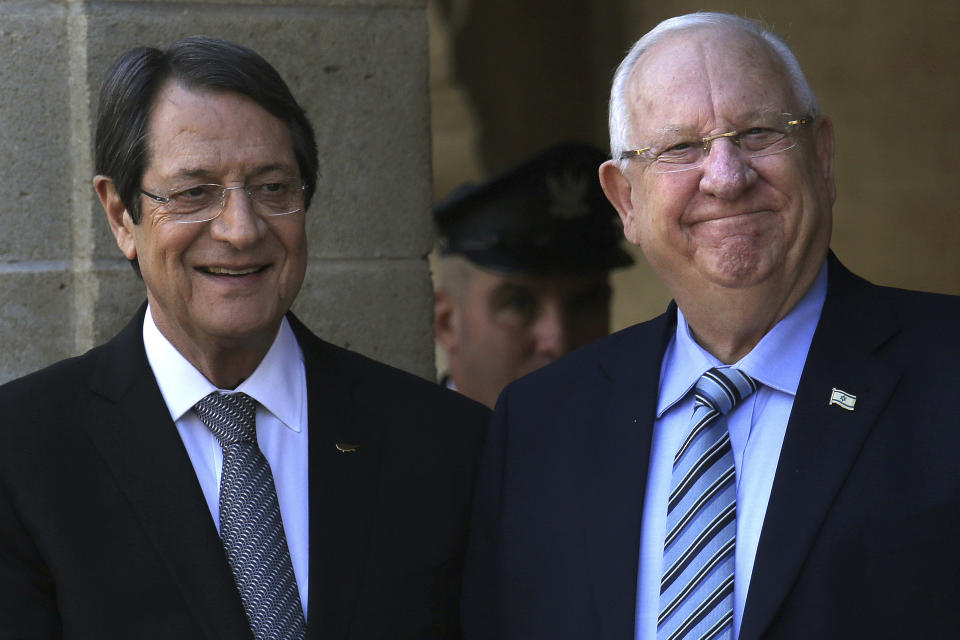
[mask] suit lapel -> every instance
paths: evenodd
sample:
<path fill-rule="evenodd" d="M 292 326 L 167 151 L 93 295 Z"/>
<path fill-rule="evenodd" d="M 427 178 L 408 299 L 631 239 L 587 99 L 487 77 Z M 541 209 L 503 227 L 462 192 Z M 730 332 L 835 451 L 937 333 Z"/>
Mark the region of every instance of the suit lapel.
<path fill-rule="evenodd" d="M 582 476 L 586 483 L 584 498 L 585 548 L 604 638 L 632 637 L 634 633 L 640 533 L 653 423 L 655 419 L 662 356 L 675 325 L 675 308 L 672 304 L 668 313 L 640 326 L 626 330 L 619 340 L 611 340 L 601 360 L 597 385 L 606 386 L 605 393 L 590 395 L 600 401 L 596 423 L 585 428 L 589 441 L 581 444 L 587 453 Z"/>
<path fill-rule="evenodd" d="M 341 351 L 319 340 L 291 315 L 290 320 L 304 354 L 308 393 L 310 466 L 309 477 L 310 530 L 310 566 L 307 639 L 347 638 L 366 564 L 379 482 L 381 454 L 381 421 L 365 409 L 360 393 L 360 374 L 351 366 Z"/>
<path fill-rule="evenodd" d="M 788 425 L 758 547 L 740 634 L 742 640 L 761 637 L 785 598 L 811 548 L 825 518 L 865 440 L 898 380 L 899 370 L 878 358 L 875 351 L 900 327 L 888 308 L 877 297 L 878 289 L 849 273 L 831 254 L 828 294 L 804 369 Z M 835 388 L 857 397 L 852 411 L 830 404 L 831 392 Z"/>
<path fill-rule="evenodd" d="M 122 332 L 102 348 L 90 385 L 95 394 L 89 406 L 89 413 L 80 421 L 115 476 L 118 485 L 125 493 L 148 538 L 164 561 L 180 590 L 184 603 L 208 638 L 250 638 L 250 633 L 225 555 L 191 463 L 147 362 L 142 340 L 143 307 Z"/>

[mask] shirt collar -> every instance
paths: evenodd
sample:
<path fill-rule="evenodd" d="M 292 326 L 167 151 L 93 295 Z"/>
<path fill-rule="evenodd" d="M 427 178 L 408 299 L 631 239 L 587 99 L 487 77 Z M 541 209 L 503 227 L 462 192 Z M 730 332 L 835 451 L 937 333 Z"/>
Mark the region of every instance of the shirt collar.
<path fill-rule="evenodd" d="M 243 392 L 253 398 L 291 430 L 299 433 L 306 390 L 303 377 L 296 375 L 301 367 L 289 366 L 294 362 L 303 362 L 302 353 L 287 319 L 283 318 L 278 332 L 269 350 L 253 373 L 234 390 L 222 390 L 229 392 Z M 183 417 L 201 398 L 218 389 L 177 350 L 158 329 L 148 305 L 143 324 L 143 337 L 146 355 L 172 419 L 176 421 Z"/>
<path fill-rule="evenodd" d="M 827 264 L 825 260 L 816 279 L 799 303 L 765 335 L 756 346 L 734 366 L 750 375 L 766 386 L 791 395 L 795 395 L 810 346 L 826 296 L 827 286 Z M 677 309 L 677 327 L 663 358 L 657 412 L 658 418 L 687 395 L 702 375 L 709 369 L 724 364 L 694 341 L 682 310 Z"/>

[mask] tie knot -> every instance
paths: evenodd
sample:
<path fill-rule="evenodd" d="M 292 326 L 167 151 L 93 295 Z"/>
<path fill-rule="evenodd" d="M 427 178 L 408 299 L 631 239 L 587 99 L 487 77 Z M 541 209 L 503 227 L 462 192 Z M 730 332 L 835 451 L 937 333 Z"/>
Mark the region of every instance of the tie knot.
<path fill-rule="evenodd" d="M 709 406 L 724 415 L 728 413 L 741 401 L 758 389 L 758 383 L 752 377 L 732 367 L 711 368 L 698 380 L 695 391 L 697 404 Z"/>
<path fill-rule="evenodd" d="M 244 442 L 256 442 L 255 416 L 256 412 L 256 401 L 245 393 L 225 394 L 218 392 L 212 392 L 194 405 L 194 410 L 203 423 L 207 426 L 218 440 L 222 446 Z"/>

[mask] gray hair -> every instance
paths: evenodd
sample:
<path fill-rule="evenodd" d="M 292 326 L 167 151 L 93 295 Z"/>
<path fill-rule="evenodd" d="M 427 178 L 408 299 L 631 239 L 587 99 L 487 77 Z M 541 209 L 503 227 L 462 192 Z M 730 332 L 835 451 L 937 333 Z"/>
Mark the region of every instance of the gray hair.
<path fill-rule="evenodd" d="M 635 141 L 631 141 L 632 125 L 626 94 L 630 77 L 640 58 L 648 49 L 668 35 L 698 28 L 722 26 L 742 30 L 755 35 L 767 43 L 772 51 L 780 60 L 789 74 L 793 90 L 806 114 L 815 117 L 820 114 L 820 106 L 814 93 L 806 79 L 796 57 L 785 42 L 768 28 L 753 20 L 729 14 L 710 12 L 697 12 L 671 18 L 663 21 L 647 33 L 634 44 L 618 67 L 613 78 L 609 107 L 609 125 L 611 157 L 623 166 L 619 158 L 622 152 L 632 148 Z"/>
<path fill-rule="evenodd" d="M 436 290 L 445 290 L 460 304 L 465 302 L 468 285 L 477 268 L 471 264 L 467 258 L 456 254 L 439 255 L 435 263 L 436 269 L 434 273 L 435 286 Z"/>

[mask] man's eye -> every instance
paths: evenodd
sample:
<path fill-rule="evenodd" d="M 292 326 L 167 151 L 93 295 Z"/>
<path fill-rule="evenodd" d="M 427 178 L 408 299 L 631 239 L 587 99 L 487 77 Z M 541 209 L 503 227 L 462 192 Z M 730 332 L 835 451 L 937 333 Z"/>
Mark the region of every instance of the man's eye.
<path fill-rule="evenodd" d="M 741 146 L 746 149 L 755 151 L 764 149 L 782 140 L 785 136 L 785 134 L 774 129 L 762 127 L 754 127 L 741 132 L 739 135 Z"/>
<path fill-rule="evenodd" d="M 173 193 L 170 197 L 171 200 L 180 201 L 186 203 L 206 200 L 217 195 L 220 188 L 215 185 L 196 185 Z"/>
<path fill-rule="evenodd" d="M 535 295 L 523 292 L 515 292 L 504 295 L 504 291 L 492 301 L 491 311 L 497 319 L 509 326 L 524 326 L 532 320 L 538 312 L 538 301 Z"/>
<path fill-rule="evenodd" d="M 519 315 L 527 315 L 536 309 L 536 301 L 532 298 L 528 296 L 513 296 L 504 301 L 503 308 Z"/>
<path fill-rule="evenodd" d="M 686 141 L 675 143 L 668 146 L 662 151 L 657 154 L 657 159 L 661 161 L 670 162 L 680 162 L 691 161 L 696 158 L 699 148 L 695 143 Z"/>
<path fill-rule="evenodd" d="M 276 194 L 285 192 L 287 190 L 287 186 L 285 183 L 275 182 L 273 183 L 265 183 L 254 185 L 253 190 L 258 193 L 269 194 Z"/>

